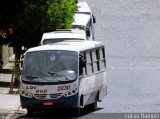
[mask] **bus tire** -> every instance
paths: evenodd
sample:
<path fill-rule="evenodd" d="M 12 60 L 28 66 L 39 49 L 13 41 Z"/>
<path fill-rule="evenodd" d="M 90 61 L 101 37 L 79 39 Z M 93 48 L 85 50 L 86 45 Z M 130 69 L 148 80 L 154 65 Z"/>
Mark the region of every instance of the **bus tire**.
<path fill-rule="evenodd" d="M 93 111 L 96 111 L 97 109 L 97 96 L 95 96 L 95 101 L 89 105 L 89 109 Z"/>
<path fill-rule="evenodd" d="M 81 108 L 76 108 L 74 111 L 74 115 L 77 117 L 79 117 L 81 113 Z"/>
<path fill-rule="evenodd" d="M 33 109 L 27 108 L 27 116 L 29 117 L 33 116 Z"/>

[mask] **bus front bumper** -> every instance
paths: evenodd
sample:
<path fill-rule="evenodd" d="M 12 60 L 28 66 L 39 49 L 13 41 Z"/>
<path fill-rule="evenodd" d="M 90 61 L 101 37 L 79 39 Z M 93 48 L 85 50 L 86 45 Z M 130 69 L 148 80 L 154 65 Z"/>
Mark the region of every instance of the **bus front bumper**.
<path fill-rule="evenodd" d="M 78 103 L 79 102 L 78 97 L 78 93 L 74 95 L 69 97 L 62 97 L 58 99 L 42 100 L 41 100 L 34 98 L 28 98 L 21 96 L 20 97 L 21 104 L 22 108 L 38 108 L 36 109 L 43 108 L 59 108 L 70 109 L 77 108 L 79 106 Z"/>

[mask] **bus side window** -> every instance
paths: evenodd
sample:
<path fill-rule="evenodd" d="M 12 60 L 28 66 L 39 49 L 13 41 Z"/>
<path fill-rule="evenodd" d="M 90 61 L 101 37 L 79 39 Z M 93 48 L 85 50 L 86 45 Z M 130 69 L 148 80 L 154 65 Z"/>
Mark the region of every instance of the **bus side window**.
<path fill-rule="evenodd" d="M 99 59 L 100 63 L 100 69 L 101 71 L 105 69 L 106 65 L 105 58 L 104 48 L 100 48 L 99 52 L 100 54 L 100 61 Z"/>
<path fill-rule="evenodd" d="M 100 58 L 99 49 L 96 49 L 96 53 L 97 61 L 97 66 L 99 72 L 100 70 L 100 61 L 99 63 Z"/>
<path fill-rule="evenodd" d="M 90 51 L 87 51 L 86 53 L 86 57 L 87 63 L 86 61 L 87 74 L 88 75 L 92 74 L 92 63 L 91 58 Z"/>
<path fill-rule="evenodd" d="M 96 54 L 96 50 L 94 50 L 96 49 L 92 50 L 92 57 L 93 61 L 92 59 L 93 65 L 93 71 L 94 73 L 98 72 L 98 66 L 97 62 L 98 60 Z"/>

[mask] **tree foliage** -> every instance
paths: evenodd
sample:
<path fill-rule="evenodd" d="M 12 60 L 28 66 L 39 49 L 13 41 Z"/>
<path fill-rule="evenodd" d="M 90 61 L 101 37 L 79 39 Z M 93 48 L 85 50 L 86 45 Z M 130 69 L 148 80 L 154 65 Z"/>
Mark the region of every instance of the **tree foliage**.
<path fill-rule="evenodd" d="M 5 44 L 9 43 L 14 47 L 22 46 L 31 47 L 38 45 L 41 39 L 42 34 L 45 32 L 53 31 L 57 29 L 63 28 L 71 28 L 71 23 L 72 23 L 74 19 L 73 18 L 75 12 L 77 8 L 76 1 L 74 0 L 2 0 L 5 2 L 1 2 L 4 4 L 0 4 L 0 44 Z"/>

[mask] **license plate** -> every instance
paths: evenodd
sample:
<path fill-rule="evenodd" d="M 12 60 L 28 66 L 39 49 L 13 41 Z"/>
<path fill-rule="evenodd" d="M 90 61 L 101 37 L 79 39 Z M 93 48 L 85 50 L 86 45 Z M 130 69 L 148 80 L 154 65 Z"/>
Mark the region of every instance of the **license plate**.
<path fill-rule="evenodd" d="M 44 107 L 45 106 L 49 106 L 53 105 L 53 102 L 43 102 Z"/>

